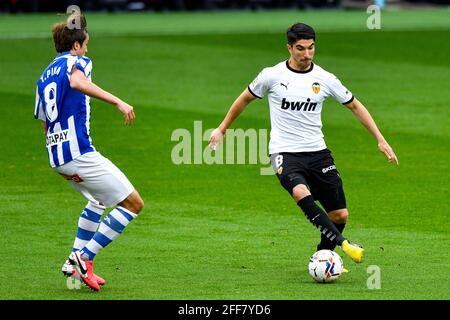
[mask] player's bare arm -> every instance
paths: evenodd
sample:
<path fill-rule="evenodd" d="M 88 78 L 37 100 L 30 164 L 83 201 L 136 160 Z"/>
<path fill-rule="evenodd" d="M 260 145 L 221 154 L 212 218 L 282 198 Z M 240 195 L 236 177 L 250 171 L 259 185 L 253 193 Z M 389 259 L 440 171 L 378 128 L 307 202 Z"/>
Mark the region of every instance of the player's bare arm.
<path fill-rule="evenodd" d="M 70 84 L 71 88 L 75 89 L 87 95 L 101 100 L 117 107 L 119 111 L 123 114 L 126 125 L 131 125 L 134 121 L 135 117 L 134 108 L 117 97 L 99 87 L 88 79 L 81 70 L 74 68 L 71 75 L 70 80 Z"/>
<path fill-rule="evenodd" d="M 209 141 L 209 146 L 214 150 L 221 141 L 222 141 L 227 129 L 230 127 L 233 122 L 242 112 L 249 103 L 253 101 L 256 97 L 246 88 L 233 103 L 230 108 L 227 114 L 222 122 L 211 134 Z"/>
<path fill-rule="evenodd" d="M 378 147 L 381 152 L 385 154 L 389 161 L 390 162 L 399 165 L 399 162 L 397 157 L 393 150 L 381 133 L 371 115 L 369 112 L 360 101 L 354 98 L 352 102 L 346 104 L 346 107 L 352 111 L 353 113 L 359 120 L 375 138 L 378 143 Z"/>

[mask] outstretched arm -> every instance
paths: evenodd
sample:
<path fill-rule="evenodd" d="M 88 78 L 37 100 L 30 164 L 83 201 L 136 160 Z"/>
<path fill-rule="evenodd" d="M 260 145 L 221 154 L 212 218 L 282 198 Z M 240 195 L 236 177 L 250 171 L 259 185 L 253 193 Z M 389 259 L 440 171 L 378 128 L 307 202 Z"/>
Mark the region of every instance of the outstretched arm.
<path fill-rule="evenodd" d="M 375 122 L 369 112 L 360 101 L 355 98 L 354 97 L 353 101 L 345 105 L 349 109 L 353 112 L 353 113 L 359 120 L 375 138 L 377 141 L 379 150 L 384 153 L 390 162 L 395 163 L 399 166 L 399 162 L 393 150 L 383 136 L 379 130 Z"/>
<path fill-rule="evenodd" d="M 209 141 L 209 145 L 214 151 L 218 144 L 222 141 L 227 129 L 231 126 L 232 122 L 238 117 L 248 104 L 256 98 L 253 94 L 251 94 L 247 88 L 241 93 L 241 94 L 233 103 L 224 119 L 219 126 L 219 127 L 214 130 L 211 134 Z"/>
<path fill-rule="evenodd" d="M 71 74 L 70 80 L 70 84 L 71 88 L 75 89 L 87 95 L 101 100 L 117 107 L 119 111 L 124 115 L 125 124 L 130 125 L 134 122 L 135 116 L 134 110 L 132 106 L 126 103 L 117 97 L 106 91 L 102 89 L 89 80 L 84 74 L 81 70 L 74 68 Z"/>

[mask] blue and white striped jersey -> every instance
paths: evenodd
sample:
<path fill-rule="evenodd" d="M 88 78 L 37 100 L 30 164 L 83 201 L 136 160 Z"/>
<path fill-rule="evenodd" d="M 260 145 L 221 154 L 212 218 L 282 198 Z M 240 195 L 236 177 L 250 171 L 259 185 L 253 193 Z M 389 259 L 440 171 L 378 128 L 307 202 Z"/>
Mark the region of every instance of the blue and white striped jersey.
<path fill-rule="evenodd" d="M 37 82 L 35 109 L 34 115 L 36 119 L 40 119 L 46 122 L 47 128 L 47 133 L 46 144 L 51 167 L 57 167 L 72 160 L 85 153 L 95 151 L 90 135 L 90 97 L 70 87 L 70 77 L 73 67 L 83 71 L 87 78 L 91 79 L 92 63 L 90 59 L 84 56 L 73 55 L 68 52 L 64 52 L 57 56 L 44 71 Z"/>

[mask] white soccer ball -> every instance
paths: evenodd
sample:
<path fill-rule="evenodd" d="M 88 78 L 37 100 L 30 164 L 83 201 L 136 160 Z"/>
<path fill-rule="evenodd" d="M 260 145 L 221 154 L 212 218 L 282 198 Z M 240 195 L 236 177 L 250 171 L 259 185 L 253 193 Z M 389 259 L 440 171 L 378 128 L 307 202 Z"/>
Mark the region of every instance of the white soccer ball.
<path fill-rule="evenodd" d="M 324 283 L 331 282 L 337 279 L 342 274 L 343 270 L 343 262 L 340 256 L 336 252 L 329 250 L 321 250 L 314 253 L 310 258 L 308 267 L 310 276 L 318 282 Z"/>

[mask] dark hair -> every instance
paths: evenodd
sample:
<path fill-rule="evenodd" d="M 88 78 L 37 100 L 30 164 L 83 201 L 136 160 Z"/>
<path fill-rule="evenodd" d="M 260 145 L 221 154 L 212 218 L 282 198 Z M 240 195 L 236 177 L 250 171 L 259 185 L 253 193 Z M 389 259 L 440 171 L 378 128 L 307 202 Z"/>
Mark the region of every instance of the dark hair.
<path fill-rule="evenodd" d="M 293 44 L 297 41 L 301 39 L 314 39 L 315 41 L 315 32 L 313 28 L 303 23 L 297 23 L 293 25 L 287 30 L 287 38 L 288 44 L 292 45 Z"/>
<path fill-rule="evenodd" d="M 78 13 L 76 13 L 71 15 L 64 21 L 54 24 L 52 28 L 52 33 L 56 51 L 60 53 L 71 50 L 74 43 L 78 42 L 81 46 L 85 40 L 87 36 L 87 23 L 85 17 Z"/>

